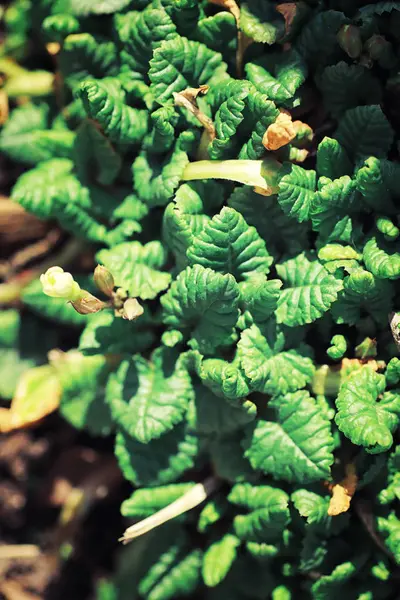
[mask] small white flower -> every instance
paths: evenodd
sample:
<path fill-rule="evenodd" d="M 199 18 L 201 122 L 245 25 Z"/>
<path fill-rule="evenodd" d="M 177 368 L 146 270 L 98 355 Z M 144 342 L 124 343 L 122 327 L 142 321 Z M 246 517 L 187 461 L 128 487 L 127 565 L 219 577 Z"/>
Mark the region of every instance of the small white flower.
<path fill-rule="evenodd" d="M 40 280 L 42 284 L 44 294 L 45 294 L 51 297 L 59 298 L 63 298 L 72 302 L 78 299 L 81 294 L 81 289 L 78 283 L 74 281 L 73 277 L 70 273 L 66 272 L 60 267 L 55 266 L 48 269 L 45 273 L 41 275 Z"/>

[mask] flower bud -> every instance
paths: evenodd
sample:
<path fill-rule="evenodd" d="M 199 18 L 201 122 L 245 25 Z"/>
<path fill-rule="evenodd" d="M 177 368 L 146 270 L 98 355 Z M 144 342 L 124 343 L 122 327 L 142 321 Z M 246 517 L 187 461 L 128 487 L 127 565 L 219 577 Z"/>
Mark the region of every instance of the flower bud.
<path fill-rule="evenodd" d="M 123 318 L 129 320 L 134 320 L 140 316 L 144 313 L 144 308 L 140 304 L 136 298 L 129 298 L 124 302 L 123 309 Z"/>
<path fill-rule="evenodd" d="M 362 49 L 362 42 L 360 30 L 359 28 L 353 25 L 343 25 L 339 31 L 337 35 L 337 39 L 340 46 L 346 53 L 349 57 L 354 59 L 360 56 Z"/>
<path fill-rule="evenodd" d="M 115 285 L 113 276 L 109 270 L 105 267 L 99 264 L 94 271 L 94 281 L 99 290 L 103 292 L 107 296 L 111 298 L 113 291 Z"/>
<path fill-rule="evenodd" d="M 367 53 L 372 60 L 377 61 L 382 68 L 389 68 L 393 67 L 396 62 L 396 58 L 393 49 L 392 45 L 383 35 L 374 34 L 367 40 L 364 47 Z"/>
<path fill-rule="evenodd" d="M 97 313 L 107 307 L 107 304 L 86 291 L 82 291 L 80 297 L 76 300 L 71 302 L 74 309 L 79 313 L 84 315 Z"/>
<path fill-rule="evenodd" d="M 55 266 L 48 269 L 45 273 L 40 276 L 40 280 L 42 284 L 43 292 L 50 297 L 63 298 L 72 302 L 78 299 L 82 292 L 81 288 L 70 273 L 66 272 L 60 267 Z"/>

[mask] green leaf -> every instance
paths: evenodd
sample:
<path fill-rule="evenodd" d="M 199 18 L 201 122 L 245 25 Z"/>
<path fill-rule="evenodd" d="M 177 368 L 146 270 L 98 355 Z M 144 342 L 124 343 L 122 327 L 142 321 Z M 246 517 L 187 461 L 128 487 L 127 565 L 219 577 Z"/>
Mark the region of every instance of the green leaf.
<path fill-rule="evenodd" d="M 220 52 L 230 60 L 233 52 L 236 46 L 236 39 L 237 35 L 236 22 L 234 16 L 230 13 L 226 11 L 222 11 L 208 17 L 202 18 L 198 21 L 196 30 L 194 35 L 196 39 L 215 51 Z"/>
<path fill-rule="evenodd" d="M 387 323 L 387 316 L 391 311 L 394 291 L 388 281 L 379 280 L 371 273 L 360 268 L 354 268 L 348 277 L 343 280 L 343 290 L 339 292 L 338 299 L 332 306 L 332 314 L 336 322 L 340 324 L 345 323 L 352 325 L 356 325 L 361 319 L 365 312 L 371 315 L 379 324 L 383 325 Z"/>
<path fill-rule="evenodd" d="M 240 26 L 245 35 L 257 42 L 263 43 L 271 45 L 284 36 L 284 21 L 281 16 L 276 12 L 274 4 L 260 0 L 249 0 L 241 4 L 240 19 Z"/>
<path fill-rule="evenodd" d="M 366 268 L 373 273 L 376 277 L 386 279 L 398 279 L 400 276 L 400 253 L 396 244 L 386 242 L 384 238 L 381 234 L 371 237 L 364 246 L 363 257 Z"/>
<path fill-rule="evenodd" d="M 83 80 L 89 78 L 100 78 L 108 76 L 115 76 L 118 72 L 118 57 L 117 48 L 113 42 L 99 36 L 94 36 L 89 33 L 78 33 L 67 36 L 63 43 L 61 52 L 59 56 L 60 67 L 65 79 L 69 86 L 73 88 Z"/>
<path fill-rule="evenodd" d="M 109 435 L 113 429 L 113 425 L 110 412 L 105 402 L 104 395 L 104 389 L 106 377 L 108 370 L 104 355 L 84 356 L 79 352 L 72 350 L 51 363 L 56 370 L 61 384 L 62 392 L 60 410 L 63 417 L 77 429 L 87 429 L 93 435 Z"/>
<path fill-rule="evenodd" d="M 152 354 L 151 361 L 147 361 L 139 355 L 127 360 L 122 361 L 116 372 L 111 374 L 108 380 L 106 396 L 114 420 L 118 426 L 138 441 L 145 444 L 161 436 L 170 430 L 183 419 L 189 403 L 194 397 L 190 376 L 182 362 L 182 358 L 177 358 L 174 351 L 161 347 Z"/>
<path fill-rule="evenodd" d="M 259 478 L 258 474 L 254 472 L 249 463 L 244 456 L 240 445 L 241 435 L 236 434 L 236 436 L 232 436 L 219 439 L 212 442 L 209 447 L 210 448 L 211 460 L 215 473 L 218 477 L 231 483 L 242 482 L 257 481 Z"/>
<path fill-rule="evenodd" d="M 120 430 L 116 437 L 115 453 L 121 470 L 125 478 L 138 486 L 153 486 L 173 482 L 185 472 L 194 466 L 194 461 L 198 452 L 198 441 L 196 435 L 184 424 L 180 424 L 171 431 L 157 439 L 144 445 Z"/>
<path fill-rule="evenodd" d="M 225 496 L 220 494 L 209 500 L 201 511 L 197 525 L 197 529 L 200 533 L 204 533 L 209 530 L 211 526 L 219 521 L 225 514 L 228 510 L 229 506 Z"/>
<path fill-rule="evenodd" d="M 0 346 L 8 348 L 15 348 L 18 344 L 19 336 L 20 332 L 21 320 L 20 313 L 15 309 L 7 309 L 5 310 L 0 310 Z"/>
<path fill-rule="evenodd" d="M 387 12 L 388 13 L 392 12 L 393 10 L 400 11 L 400 3 L 393 0 L 389 0 L 387 1 L 382 1 L 369 4 L 359 9 L 358 15 L 361 19 L 366 20 L 370 17 L 374 15 L 382 15 Z"/>
<path fill-rule="evenodd" d="M 296 391 L 306 386 L 312 380 L 315 370 L 312 359 L 307 356 L 307 347 L 292 348 L 285 351 L 285 336 L 282 330 L 276 326 L 276 322 L 272 320 L 261 329 L 255 325 L 243 331 L 238 346 L 241 365 L 254 390 L 267 394 L 273 395 Z"/>
<path fill-rule="evenodd" d="M 335 600 L 344 593 L 345 593 L 349 586 L 348 582 L 357 572 L 360 567 L 359 567 L 357 559 L 356 560 L 343 563 L 334 568 L 330 574 L 321 576 L 317 581 L 312 584 L 311 591 L 313 600 Z"/>
<path fill-rule="evenodd" d="M 150 206 L 164 206 L 173 199 L 174 194 L 178 188 L 185 168 L 189 163 L 189 159 L 188 154 L 192 149 L 196 140 L 196 135 L 193 131 L 186 130 L 181 133 L 177 139 L 173 148 L 161 163 L 157 156 L 147 151 L 142 151 L 133 162 L 132 168 L 134 188 L 140 199 Z"/>
<path fill-rule="evenodd" d="M 360 106 L 346 111 L 340 122 L 335 136 L 338 141 L 344 148 L 349 156 L 355 163 L 366 159 L 371 155 L 378 157 L 386 157 L 392 143 L 394 134 L 393 130 L 382 110 L 379 105 L 370 105 L 368 106 Z"/>
<path fill-rule="evenodd" d="M 79 178 L 89 182 L 94 180 L 101 185 L 111 185 L 115 180 L 121 169 L 122 163 L 122 159 L 110 142 L 92 121 L 86 120 L 78 128 L 74 146 L 74 153 L 75 165 L 77 172 Z"/>
<path fill-rule="evenodd" d="M 325 136 L 318 146 L 316 170 L 319 177 L 323 176 L 334 180 L 346 175 L 350 175 L 352 172 L 352 166 L 346 152 L 337 140 Z"/>
<path fill-rule="evenodd" d="M 316 13 L 304 27 L 296 40 L 295 47 L 309 65 L 321 67 L 323 65 L 328 63 L 338 48 L 337 34 L 342 25 L 346 24 L 348 20 L 345 15 L 341 12 L 333 10 L 326 10 Z"/>
<path fill-rule="evenodd" d="M 239 289 L 236 282 L 231 274 L 223 275 L 200 265 L 187 268 L 179 274 L 177 279 L 172 284 L 169 290 L 161 299 L 163 310 L 163 322 L 168 326 L 186 333 L 192 332 L 192 339 L 199 347 L 200 352 L 212 352 L 219 346 L 230 342 L 233 328 L 236 323 L 238 316 Z"/>
<path fill-rule="evenodd" d="M 176 134 L 175 129 L 179 119 L 179 115 L 173 106 L 167 105 L 159 108 L 150 114 L 151 125 L 151 129 L 144 139 L 143 144 L 143 148 L 153 154 L 162 154 L 170 150 L 174 143 Z"/>
<path fill-rule="evenodd" d="M 392 199 L 400 194 L 400 186 L 399 182 L 400 176 L 400 168 L 397 163 L 383 159 L 379 159 L 371 155 L 365 162 L 363 166 L 356 172 L 356 181 L 357 189 L 361 192 L 364 201 L 368 207 L 380 212 L 387 211 L 391 214 L 395 214 L 397 210 L 393 204 Z"/>
<path fill-rule="evenodd" d="M 315 194 L 316 186 L 316 173 L 312 170 L 306 170 L 296 165 L 288 165 L 283 176 L 280 180 L 279 187 L 278 201 L 283 211 L 290 216 L 296 218 L 300 223 L 309 219 L 309 215 Z"/>
<path fill-rule="evenodd" d="M 254 85 L 260 93 L 264 94 L 279 105 L 288 106 L 294 97 L 297 91 L 305 81 L 307 74 L 307 67 L 302 58 L 296 50 L 293 49 L 287 52 L 269 54 L 245 65 L 245 71 L 248 78 Z"/>
<path fill-rule="evenodd" d="M 140 143 L 148 129 L 148 115 L 147 111 L 130 107 L 118 96 L 113 94 L 100 82 L 92 80 L 82 82 L 76 94 L 81 98 L 88 117 L 94 119 L 100 126 L 109 139 L 113 141 L 128 144 L 136 144 Z"/>
<path fill-rule="evenodd" d="M 249 401 L 245 402 L 241 406 L 229 404 L 226 400 L 214 394 L 204 386 L 200 385 L 195 388 L 196 396 L 195 395 L 196 411 L 195 422 L 196 430 L 200 435 L 213 436 L 217 437 L 226 434 L 232 433 L 237 430 L 241 430 L 245 425 L 254 420 L 256 413 L 256 406 Z"/>
<path fill-rule="evenodd" d="M 136 321 L 128 321 L 120 317 L 116 317 L 111 310 L 105 310 L 86 318 L 86 326 L 80 337 L 79 348 L 85 355 L 102 354 L 115 354 L 132 353 L 144 351 L 153 344 L 155 339 L 154 332 L 146 328 L 151 322 L 146 312 Z"/>
<path fill-rule="evenodd" d="M 238 362 L 234 363 L 230 363 L 224 360 L 216 358 L 211 358 L 202 361 L 198 374 L 205 386 L 212 390 L 218 396 L 235 401 L 245 397 L 250 391 L 249 382 L 242 371 Z"/>
<path fill-rule="evenodd" d="M 268 409 L 271 414 L 271 420 L 260 419 L 254 429 L 247 434 L 244 446 L 245 454 L 254 469 L 259 469 L 275 478 L 304 483 L 330 478 L 330 467 L 333 462 L 333 439 L 331 433 L 329 420 L 320 410 L 315 400 L 305 391 L 300 391 L 275 398 L 268 403 Z"/>
<path fill-rule="evenodd" d="M 75 134 L 68 130 L 53 130 L 47 128 L 47 111 L 45 106 L 38 106 L 27 103 L 13 110 L 8 120 L 2 129 L 0 137 L 0 150 L 6 155 L 15 161 L 33 165 L 42 161 L 51 159 L 56 157 L 67 158 L 71 157 Z"/>
<path fill-rule="evenodd" d="M 357 207 L 357 198 L 355 190 L 355 183 L 349 176 L 343 176 L 333 181 L 328 181 L 314 196 L 310 210 L 310 214 L 314 231 L 319 231 L 324 241 L 328 242 L 337 241 L 341 241 L 349 243 L 353 242 L 354 233 L 353 228 L 353 224 L 350 215 Z"/>
<path fill-rule="evenodd" d="M 127 291 L 131 297 L 137 297 L 143 300 L 152 299 L 156 297 L 159 293 L 167 288 L 171 279 L 171 275 L 160 270 L 166 262 L 166 253 L 161 243 L 155 240 L 144 245 L 137 241 L 120 244 L 110 249 L 101 250 L 97 255 L 99 262 L 106 266 L 113 275 L 116 286 L 121 287 Z"/>
<path fill-rule="evenodd" d="M 174 255 L 178 268 L 184 268 L 187 264 L 186 251 L 193 241 L 193 236 L 199 234 L 210 220 L 209 213 L 219 207 L 222 201 L 221 196 L 223 192 L 220 184 L 212 180 L 208 180 L 184 184 L 179 187 L 175 195 L 174 201 L 167 206 L 164 212 L 163 223 L 163 237 L 170 250 Z"/>
<path fill-rule="evenodd" d="M 23 358 L 18 350 L 13 348 L 7 348 L 0 347 L 0 398 L 7 400 L 11 400 L 13 396 L 18 383 L 22 375 L 29 369 L 37 365 L 37 361 L 32 358 Z"/>
<path fill-rule="evenodd" d="M 265 149 L 262 142 L 266 129 L 278 118 L 279 112 L 274 103 L 258 92 L 250 82 L 231 79 L 230 81 L 222 81 L 212 89 L 206 100 L 211 107 L 211 112 L 215 112 L 214 119 L 216 136 L 208 147 L 208 152 L 211 159 L 223 159 L 234 158 L 255 160 L 262 158 L 265 154 Z"/>
<path fill-rule="evenodd" d="M 337 411 L 335 421 L 338 427 L 354 444 L 364 446 L 368 452 L 375 454 L 386 451 L 392 446 L 393 440 L 392 434 L 399 422 L 400 408 L 400 395 L 393 392 L 385 392 L 385 377 L 373 371 L 367 366 L 356 371 L 347 377 L 342 384 L 336 402 Z"/>
<path fill-rule="evenodd" d="M 291 494 L 291 499 L 295 507 L 301 516 L 306 518 L 306 537 L 310 531 L 315 536 L 324 536 L 332 534 L 338 534 L 347 523 L 347 515 L 344 515 L 332 517 L 328 515 L 328 509 L 331 497 L 330 495 L 323 495 L 304 489 L 299 489 Z"/>
<path fill-rule="evenodd" d="M 92 14 L 98 15 L 105 14 L 110 14 L 123 9 L 130 4 L 131 0 L 69 0 L 70 5 L 70 9 L 74 15 L 83 17 Z"/>
<path fill-rule="evenodd" d="M 83 326 L 88 322 L 88 316 L 79 314 L 72 306 L 69 302 L 61 298 L 54 298 L 47 296 L 43 293 L 42 285 L 39 279 L 33 281 L 23 289 L 22 298 L 23 303 L 36 313 L 47 318 L 66 325 Z M 81 283 L 79 277 L 75 280 Z"/>
<path fill-rule="evenodd" d="M 271 543 L 280 541 L 283 532 L 290 520 L 290 515 L 288 505 L 289 501 L 289 497 L 283 490 L 265 485 L 254 486 L 248 483 L 241 484 L 239 483 L 233 487 L 228 497 L 229 501 L 237 506 L 249 510 L 249 514 L 236 516 L 233 523 L 235 532 L 238 537 L 243 540 L 252 542 Z"/>
<path fill-rule="evenodd" d="M 143 488 L 134 491 L 131 496 L 122 503 L 121 508 L 121 514 L 125 517 L 138 519 L 150 516 L 173 502 L 185 494 L 193 487 L 194 483 L 176 483 L 168 485 L 162 486 L 155 488 Z"/>
<path fill-rule="evenodd" d="M 247 279 L 256 273 L 263 273 L 267 274 L 272 263 L 272 259 L 268 253 L 265 244 L 254 227 L 248 225 L 240 213 L 230 207 L 224 207 L 219 214 L 215 215 L 205 226 L 201 232 L 194 236 L 192 244 L 187 251 L 188 260 L 190 265 L 198 264 L 222 273 L 231 273 L 238 281 Z"/>
<path fill-rule="evenodd" d="M 204 582 L 207 587 L 214 587 L 220 584 L 225 578 L 232 566 L 237 556 L 237 549 L 240 544 L 240 540 L 235 536 L 229 533 L 213 544 L 206 550 L 203 557 L 202 574 Z"/>
<path fill-rule="evenodd" d="M 282 286 L 282 282 L 276 279 L 267 281 L 263 275 L 258 275 L 250 278 L 239 285 L 241 300 L 244 303 L 246 310 L 250 311 L 252 318 L 259 323 L 265 322 L 276 310 L 280 294 L 280 289 Z"/>
<path fill-rule="evenodd" d="M 154 9 L 151 4 L 144 11 L 140 12 L 131 11 L 125 14 L 117 15 L 116 23 L 119 36 L 123 25 L 124 31 L 123 48 L 121 52 L 121 60 L 123 65 L 127 65 L 132 71 L 146 77 L 149 69 L 149 63 L 153 55 L 155 49 L 159 48 L 161 44 L 164 40 L 170 40 L 177 37 L 176 27 L 168 13 L 163 9 Z"/>
<path fill-rule="evenodd" d="M 198 87 L 202 85 L 211 85 L 213 81 L 224 77 L 227 67 L 220 54 L 213 51 L 198 42 L 190 41 L 183 37 L 176 38 L 164 41 L 154 52 L 150 64 L 150 69 L 148 73 L 151 83 L 150 89 L 159 104 L 164 104 L 172 100 L 174 92 L 179 92 L 188 87 Z"/>
<path fill-rule="evenodd" d="M 346 338 L 342 335 L 334 335 L 331 339 L 330 343 L 331 345 L 327 350 L 327 354 L 330 359 L 336 361 L 342 359 L 347 350 L 347 343 Z"/>
<path fill-rule="evenodd" d="M 384 505 L 400 500 L 400 445 L 398 445 L 390 455 L 387 464 L 387 468 L 388 474 L 386 487 L 379 492 L 379 502 Z"/>
<path fill-rule="evenodd" d="M 278 322 L 293 327 L 310 323 L 321 317 L 331 306 L 343 284 L 328 273 L 319 261 L 313 258 L 309 260 L 304 252 L 296 257 L 278 265 L 277 270 L 279 277 L 284 281 L 284 286 L 281 292 L 276 313 Z"/>
<path fill-rule="evenodd" d="M 190 595 L 196 588 L 199 582 L 201 574 L 202 556 L 202 552 L 198 549 L 188 552 L 184 543 L 177 542 L 161 555 L 158 560 L 150 569 L 144 578 L 140 581 L 139 588 L 140 595 L 148 600 L 172 600 L 181 596 Z"/>
<path fill-rule="evenodd" d="M 55 14 L 45 18 L 42 24 L 42 29 L 46 36 L 52 41 L 62 43 L 69 34 L 75 34 L 79 32 L 80 28 L 80 22 L 73 15 L 67 14 Z"/>
<path fill-rule="evenodd" d="M 380 104 L 382 93 L 379 81 L 364 67 L 360 65 L 348 65 L 346 62 L 342 61 L 334 65 L 326 67 L 319 79 L 318 85 L 323 95 L 325 105 L 327 109 L 336 119 L 342 115 L 346 110 L 357 107 L 364 104 Z"/>
<path fill-rule="evenodd" d="M 387 519 L 383 517 L 377 517 L 377 526 L 378 530 L 385 538 L 385 544 L 388 549 L 394 557 L 397 564 L 400 564 L 400 520 L 396 517 L 395 511 L 389 514 Z"/>
<path fill-rule="evenodd" d="M 269 197 L 264 197 L 256 193 L 248 186 L 236 187 L 229 199 L 227 204 L 242 214 L 248 224 L 255 227 L 262 238 L 266 240 L 268 252 L 276 257 L 284 253 L 293 254 L 297 254 L 308 246 L 307 235 L 307 230 L 305 226 L 299 223 L 294 219 L 284 214 L 275 196 Z"/>

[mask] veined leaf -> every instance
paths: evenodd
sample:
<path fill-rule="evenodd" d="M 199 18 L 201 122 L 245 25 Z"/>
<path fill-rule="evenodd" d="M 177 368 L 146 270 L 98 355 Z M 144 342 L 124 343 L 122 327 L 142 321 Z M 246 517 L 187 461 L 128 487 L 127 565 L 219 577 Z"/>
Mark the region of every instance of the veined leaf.
<path fill-rule="evenodd" d="M 350 375 L 342 383 L 339 394 L 336 400 L 337 412 L 335 420 L 340 430 L 355 444 L 364 446 L 367 451 L 374 454 L 388 450 L 393 442 L 392 433 L 399 423 L 400 415 L 400 394 L 393 392 L 385 392 L 385 377 L 366 366 Z"/>
<path fill-rule="evenodd" d="M 250 277 L 247 281 L 243 282 L 239 285 L 241 300 L 244 304 L 245 308 L 250 312 L 253 318 L 259 323 L 265 322 L 276 310 L 280 293 L 280 289 L 282 286 L 282 282 L 276 279 L 267 281 L 265 276 L 260 275 Z"/>
<path fill-rule="evenodd" d="M 178 597 L 188 595 L 194 591 L 198 584 L 201 576 L 202 554 L 201 550 L 193 550 L 189 552 L 184 541 L 178 541 L 159 557 L 157 561 L 150 569 L 144 578 L 140 581 L 139 588 L 140 595 L 148 600 L 172 600 Z"/>
<path fill-rule="evenodd" d="M 298 253 L 307 246 L 307 229 L 304 225 L 300 224 L 294 219 L 284 214 L 275 196 L 269 197 L 264 197 L 256 193 L 248 186 L 236 188 L 229 198 L 228 204 L 234 208 L 243 215 L 247 223 L 255 227 L 262 238 L 267 241 L 267 249 L 269 253 L 276 257 L 284 253 L 294 254 Z"/>
<path fill-rule="evenodd" d="M 51 41 L 62 43 L 68 35 L 78 33 L 80 29 L 80 22 L 73 15 L 65 13 L 67 14 L 59 14 L 51 15 L 45 18 L 42 24 L 42 30 Z"/>
<path fill-rule="evenodd" d="M 219 214 L 215 215 L 205 226 L 201 232 L 194 236 L 192 244 L 187 251 L 187 255 L 190 265 L 200 264 L 204 267 L 208 267 L 218 272 L 225 273 L 231 273 L 238 280 L 247 279 L 257 272 L 267 274 L 272 263 L 272 257 L 268 254 L 265 244 L 254 227 L 249 227 L 240 213 L 230 207 L 224 207 Z"/>
<path fill-rule="evenodd" d="M 370 313 L 376 321 L 381 324 L 386 324 L 387 320 L 387 315 L 391 312 L 393 297 L 393 290 L 388 281 L 378 279 L 371 273 L 361 268 L 354 268 L 348 277 L 343 280 L 343 290 L 339 292 L 337 300 L 332 306 L 332 314 L 337 323 L 345 323 L 353 325 L 359 322 L 364 312 Z"/>
<path fill-rule="evenodd" d="M 201 232 L 210 220 L 209 213 L 219 207 L 221 203 L 223 190 L 220 184 L 212 180 L 193 182 L 181 185 L 177 191 L 173 202 L 168 205 L 164 211 L 163 224 L 163 237 L 166 243 L 174 255 L 178 268 L 184 268 L 187 264 L 187 260 L 186 251 L 192 243 L 193 237 Z"/>
<path fill-rule="evenodd" d="M 77 131 L 74 148 L 74 156 L 76 169 L 79 177 L 85 181 L 90 182 L 92 179 L 101 185 L 111 185 L 117 177 L 122 165 L 122 158 L 107 138 L 92 121 L 87 120 L 80 125 Z"/>
<path fill-rule="evenodd" d="M 333 440 L 330 428 L 330 422 L 326 415 L 322 414 L 315 400 L 305 391 L 300 391 L 275 398 L 268 403 L 268 408 L 271 413 L 271 420 L 260 419 L 255 428 L 250 429 L 244 444 L 246 455 L 254 469 L 259 469 L 275 478 L 304 483 L 330 478 L 330 467 L 333 462 Z"/>
<path fill-rule="evenodd" d="M 283 211 L 290 216 L 296 218 L 300 223 L 309 219 L 310 210 L 314 199 L 316 187 L 316 173 L 312 170 L 306 170 L 296 165 L 289 165 L 286 170 L 286 174 L 279 180 L 279 188 L 278 201 Z"/>
<path fill-rule="evenodd" d="M 179 274 L 177 280 L 173 282 L 169 290 L 161 299 L 163 310 L 163 322 L 167 325 L 188 334 L 190 325 L 192 328 L 192 338 L 199 347 L 200 352 L 213 352 L 216 347 L 227 343 L 231 340 L 232 330 L 236 323 L 238 316 L 239 289 L 231 274 L 223 275 L 200 265 L 187 268 Z"/>
<path fill-rule="evenodd" d="M 352 172 L 352 166 L 346 152 L 337 140 L 325 136 L 318 146 L 317 155 L 317 164 L 316 169 L 319 177 L 323 176 L 334 180 L 346 175 L 350 175 Z"/>
<path fill-rule="evenodd" d="M 356 172 L 356 183 L 357 189 L 361 192 L 364 202 L 372 209 L 380 212 L 387 211 L 391 214 L 396 213 L 396 208 L 391 200 L 400 194 L 400 168 L 397 163 L 383 159 L 379 159 L 371 155 L 365 162 L 363 166 Z"/>
<path fill-rule="evenodd" d="M 177 37 L 176 27 L 168 13 L 162 8 L 155 10 L 151 4 L 141 12 L 131 11 L 122 15 L 117 15 L 116 23 L 118 32 L 124 30 L 123 41 L 123 48 L 121 52 L 121 57 L 122 63 L 126 65 L 134 72 L 146 77 L 149 67 L 149 63 L 155 49 L 159 47 L 164 40 L 169 40 Z"/>
<path fill-rule="evenodd" d="M 336 180 L 327 182 L 314 196 L 310 210 L 310 214 L 314 231 L 315 230 L 319 232 L 325 242 L 341 241 L 349 243 L 353 241 L 354 233 L 350 214 L 357 208 L 357 198 L 355 188 L 355 183 L 349 176 L 344 176 Z"/>
<path fill-rule="evenodd" d="M 252 62 L 248 62 L 245 66 L 246 75 L 260 93 L 264 94 L 270 99 L 279 105 L 289 105 L 298 90 L 305 81 L 307 74 L 307 66 L 299 54 L 295 49 L 287 52 L 269 54 Z"/>
<path fill-rule="evenodd" d="M 214 358 L 203 360 L 198 370 L 198 374 L 205 386 L 212 390 L 215 395 L 234 401 L 244 398 L 250 391 L 249 382 L 242 371 L 238 362 L 230 363 L 222 359 Z"/>
<path fill-rule="evenodd" d="M 197 87 L 201 85 L 211 85 L 213 80 L 224 78 L 227 67 L 220 54 L 213 51 L 198 42 L 190 41 L 183 37 L 179 37 L 164 41 L 154 52 L 150 64 L 150 69 L 148 73 L 151 83 L 151 90 L 154 96 L 161 105 L 172 100 L 172 92 L 179 92 L 189 87 Z"/>
<path fill-rule="evenodd" d="M 245 402 L 241 405 L 233 405 L 222 398 L 213 393 L 203 385 L 200 385 L 195 388 L 195 403 L 196 409 L 195 422 L 196 430 L 200 435 L 215 436 L 217 437 L 226 434 L 242 429 L 244 425 L 254 420 L 256 413 L 256 406 L 249 401 Z"/>
<path fill-rule="evenodd" d="M 118 72 L 118 55 L 116 46 L 112 41 L 98 36 L 94 36 L 89 33 L 78 33 L 67 36 L 64 41 L 59 59 L 60 63 L 60 67 L 68 84 L 73 88 L 86 78 L 100 78 L 108 76 L 115 76 Z"/>
<path fill-rule="evenodd" d="M 213 543 L 206 551 L 203 557 L 202 573 L 204 582 L 207 587 L 214 587 L 220 584 L 225 578 L 232 566 L 237 555 L 237 549 L 240 544 L 240 540 L 235 536 L 229 533 L 216 542 Z"/>
<path fill-rule="evenodd" d="M 111 374 L 108 380 L 106 396 L 114 420 L 118 426 L 139 442 L 145 444 L 163 435 L 183 419 L 189 403 L 194 397 L 190 376 L 182 362 L 173 351 L 161 347 L 153 353 L 150 362 L 138 355 L 129 360 L 125 360 L 121 363 L 116 372 Z"/>
<path fill-rule="evenodd" d="M 130 497 L 123 502 L 121 506 L 121 514 L 126 517 L 131 518 L 144 518 L 150 516 L 179 498 L 187 492 L 193 487 L 194 483 L 176 483 L 154 488 L 144 488 L 135 490 Z"/>
<path fill-rule="evenodd" d="M 282 490 L 266 485 L 261 485 L 255 486 L 248 483 L 241 484 L 239 483 L 233 487 L 228 497 L 229 501 L 234 504 L 251 512 L 245 515 L 239 515 L 234 518 L 234 529 L 237 536 L 241 539 L 246 541 L 262 543 L 272 543 L 280 540 L 283 532 L 290 520 L 288 507 L 289 499 L 288 495 Z"/>
<path fill-rule="evenodd" d="M 307 347 L 292 348 L 285 351 L 285 335 L 276 325 L 272 318 L 264 327 L 260 328 L 255 325 L 243 331 L 238 346 L 239 355 L 243 370 L 251 382 L 253 388 L 262 393 L 274 395 L 295 391 L 304 387 L 312 380 L 315 370 L 312 359 L 307 355 Z"/>
<path fill-rule="evenodd" d="M 275 9 L 274 5 L 268 2 L 261 0 L 250 0 L 241 3 L 240 18 L 240 27 L 246 35 L 257 42 L 263 43 L 271 45 L 284 36 L 284 21 L 282 17 Z"/>
<path fill-rule="evenodd" d="M 142 444 L 127 434 L 121 431 L 117 433 L 116 440 L 115 453 L 124 477 L 138 486 L 152 486 L 174 482 L 178 478 L 186 471 L 193 467 L 198 451 L 198 439 L 194 432 L 184 424 L 180 424 L 171 431 L 147 444 Z"/>
<path fill-rule="evenodd" d="M 105 134 L 113 141 L 129 144 L 138 144 L 143 139 L 148 127 L 148 116 L 147 111 L 133 108 L 124 103 L 122 99 L 110 93 L 100 81 L 88 80 L 81 83 L 80 87 L 77 93 L 82 100 L 84 106 L 88 116 L 96 121 L 102 128 Z"/>
<path fill-rule="evenodd" d="M 312 322 L 321 317 L 329 308 L 343 285 L 341 281 L 337 280 L 329 274 L 319 261 L 314 259 L 309 260 L 303 252 L 295 258 L 278 265 L 277 270 L 279 277 L 285 282 L 278 301 L 278 307 L 276 314 L 278 322 L 292 327 Z"/>
<path fill-rule="evenodd" d="M 120 244 L 108 250 L 101 250 L 97 255 L 99 262 L 105 265 L 113 275 L 116 285 L 126 289 L 132 297 L 137 297 L 144 300 L 155 298 L 159 293 L 167 288 L 171 279 L 171 275 L 160 270 L 163 266 L 166 260 L 166 253 L 161 243 L 157 241 L 153 241 L 143 245 L 139 242 L 136 241 Z"/>
<path fill-rule="evenodd" d="M 372 155 L 378 157 L 386 157 L 388 151 L 392 143 L 394 134 L 393 130 L 382 110 L 379 105 L 371 105 L 367 106 L 360 106 L 347 110 L 340 122 L 335 136 L 338 141 L 344 148 L 349 156 L 355 163 L 364 160 Z"/>
<path fill-rule="evenodd" d="M 325 105 L 335 118 L 339 117 L 347 110 L 365 104 L 380 104 L 382 93 L 380 83 L 366 68 L 359 65 L 348 65 L 346 62 L 342 61 L 334 65 L 326 67 L 318 81 L 318 85 L 323 95 Z"/>
<path fill-rule="evenodd" d="M 370 238 L 365 245 L 363 253 L 363 258 L 367 269 L 373 273 L 376 277 L 386 279 L 398 279 L 400 276 L 400 252 L 397 244 L 386 242 L 381 234 L 379 234 Z"/>
<path fill-rule="evenodd" d="M 316 66 L 321 66 L 328 63 L 329 60 L 334 53 L 338 46 L 336 35 L 341 27 L 348 22 L 347 17 L 341 12 L 333 10 L 325 10 L 315 14 L 303 28 L 296 41 L 295 47 L 307 63 Z"/>

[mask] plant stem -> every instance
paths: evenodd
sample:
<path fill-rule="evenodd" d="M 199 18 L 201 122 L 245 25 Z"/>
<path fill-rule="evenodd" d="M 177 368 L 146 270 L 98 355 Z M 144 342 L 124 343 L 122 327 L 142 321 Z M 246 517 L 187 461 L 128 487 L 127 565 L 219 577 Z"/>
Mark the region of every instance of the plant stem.
<path fill-rule="evenodd" d="M 172 519 L 194 508 L 200 504 L 212 493 L 219 487 L 220 481 L 214 477 L 210 477 L 203 482 L 195 485 L 192 489 L 170 504 L 149 517 L 129 527 L 124 533 L 120 540 L 125 544 L 134 539 L 146 533 Z"/>
<path fill-rule="evenodd" d="M 258 193 L 269 196 L 278 192 L 278 186 L 279 174 L 282 166 L 279 162 L 272 158 L 267 158 L 263 160 L 231 160 L 219 161 L 205 160 L 189 163 L 183 172 L 182 179 L 187 181 L 203 179 L 221 179 L 239 182 L 248 185 L 253 186 Z"/>

